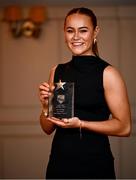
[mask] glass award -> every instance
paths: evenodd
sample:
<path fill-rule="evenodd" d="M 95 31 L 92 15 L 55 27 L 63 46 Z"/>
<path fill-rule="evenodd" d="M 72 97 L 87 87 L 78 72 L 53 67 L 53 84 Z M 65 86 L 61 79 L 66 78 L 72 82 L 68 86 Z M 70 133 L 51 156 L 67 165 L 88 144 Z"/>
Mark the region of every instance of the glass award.
<path fill-rule="evenodd" d="M 60 82 L 53 84 L 55 85 L 55 89 L 54 89 L 52 97 L 49 98 L 49 116 L 51 117 L 55 117 L 60 119 L 65 118 L 70 118 L 74 117 L 74 83 L 72 82 L 64 82 L 58 81 Z"/>

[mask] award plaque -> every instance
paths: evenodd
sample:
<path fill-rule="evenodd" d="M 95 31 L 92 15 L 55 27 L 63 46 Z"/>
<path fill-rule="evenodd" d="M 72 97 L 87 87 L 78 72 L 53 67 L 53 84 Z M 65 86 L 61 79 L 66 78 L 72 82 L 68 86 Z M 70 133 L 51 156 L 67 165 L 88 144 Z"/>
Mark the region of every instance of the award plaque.
<path fill-rule="evenodd" d="M 49 98 L 49 116 L 52 116 L 60 119 L 65 118 L 70 118 L 74 116 L 74 83 L 72 82 L 63 82 L 59 81 L 59 82 L 54 84 L 55 86 L 55 88 L 53 94 L 51 98 Z"/>

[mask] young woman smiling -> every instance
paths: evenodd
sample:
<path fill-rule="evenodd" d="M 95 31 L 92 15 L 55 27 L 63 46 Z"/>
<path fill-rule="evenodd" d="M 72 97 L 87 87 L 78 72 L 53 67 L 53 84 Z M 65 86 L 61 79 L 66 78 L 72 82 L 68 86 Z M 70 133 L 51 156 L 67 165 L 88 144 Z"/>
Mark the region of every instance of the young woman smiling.
<path fill-rule="evenodd" d="M 99 32 L 99 28 L 97 25 L 97 20 L 93 11 L 87 8 L 82 7 L 80 8 L 75 8 L 69 11 L 64 22 L 64 34 L 66 43 L 72 54 L 72 59 L 66 63 L 57 65 L 51 69 L 50 77 L 48 82 L 43 82 L 39 87 L 39 98 L 41 102 L 43 110 L 40 116 L 40 121 L 42 129 L 48 134 L 50 134 L 56 130 L 53 140 L 51 152 L 47 169 L 46 178 L 51 179 L 115 179 L 114 162 L 114 158 L 111 151 L 108 136 L 129 136 L 131 131 L 131 124 L 130 109 L 126 87 L 123 79 L 117 69 L 104 60 L 99 57 L 97 46 L 97 36 Z M 59 82 L 60 78 L 62 82 L 74 82 L 75 86 L 74 95 L 74 117 L 61 119 L 54 117 L 48 117 L 48 98 L 53 93 L 54 83 Z"/>

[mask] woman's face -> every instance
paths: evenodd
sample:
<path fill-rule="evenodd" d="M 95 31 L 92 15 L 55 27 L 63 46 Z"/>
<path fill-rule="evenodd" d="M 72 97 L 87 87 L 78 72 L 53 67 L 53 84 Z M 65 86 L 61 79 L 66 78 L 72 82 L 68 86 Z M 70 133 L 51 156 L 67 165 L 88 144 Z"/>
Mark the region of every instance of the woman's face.
<path fill-rule="evenodd" d="M 91 22 L 90 17 L 89 17 L 86 15 L 75 13 L 77 14 L 73 14 L 67 17 L 65 24 L 64 31 L 65 36 L 65 40 L 69 49 L 70 49 L 73 55 L 91 55 L 95 54 L 92 52 L 92 46 L 95 36 L 96 38 L 97 32 L 97 28 L 94 30 L 93 26 Z"/>

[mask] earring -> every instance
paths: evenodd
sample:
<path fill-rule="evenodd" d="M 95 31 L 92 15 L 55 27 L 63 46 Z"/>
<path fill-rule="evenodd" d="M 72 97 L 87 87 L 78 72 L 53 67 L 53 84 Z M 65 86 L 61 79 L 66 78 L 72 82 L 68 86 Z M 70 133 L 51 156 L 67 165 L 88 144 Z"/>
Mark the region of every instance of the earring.
<path fill-rule="evenodd" d="M 94 38 L 94 44 L 98 41 L 96 40 L 98 39 Z"/>

